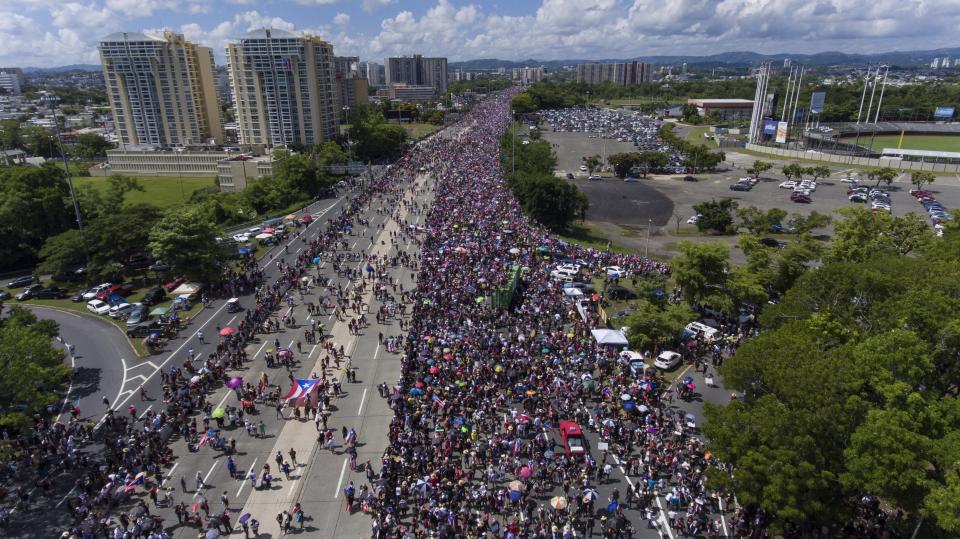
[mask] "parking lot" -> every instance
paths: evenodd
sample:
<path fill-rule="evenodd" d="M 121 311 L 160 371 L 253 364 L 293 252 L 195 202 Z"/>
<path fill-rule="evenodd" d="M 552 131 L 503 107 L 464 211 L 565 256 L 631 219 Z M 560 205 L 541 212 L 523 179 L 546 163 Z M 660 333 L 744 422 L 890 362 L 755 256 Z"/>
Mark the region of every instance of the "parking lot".
<path fill-rule="evenodd" d="M 807 215 L 813 211 L 834 216 L 837 209 L 856 206 L 869 208 L 869 204 L 856 204 L 847 200 L 847 184 L 839 181 L 855 169 L 839 165 L 831 166 L 832 176 L 820 180 L 809 204 L 790 201 L 791 190 L 777 187 L 786 179 L 779 171 L 780 166 L 790 162 L 759 158 L 775 164 L 750 191 L 733 191 L 728 187 L 746 174 L 746 170 L 758 157 L 730 152 L 718 172 L 696 175 L 698 182 L 681 181 L 681 175 L 652 175 L 635 183 L 627 183 L 606 173 L 601 181 L 588 181 L 586 173 L 579 171 L 582 156 L 603 155 L 605 145 L 606 154 L 636 150 L 631 143 L 591 138 L 584 133 L 560 133 L 544 130 L 542 137 L 553 144 L 557 159 L 557 174 L 574 173 L 575 179 L 570 181 L 580 187 L 591 201 L 586 219 L 600 225 L 615 242 L 634 249 L 644 249 L 646 238 L 623 234 L 623 228 L 643 231 L 652 221 L 653 229 L 649 246 L 651 251 L 663 255 L 671 255 L 677 241 L 684 240 L 728 241 L 733 248 L 732 257 L 735 262 L 740 260 L 735 236 L 698 236 L 686 222 L 694 213 L 693 205 L 715 198 L 732 198 L 742 207 L 755 206 L 761 209 L 781 208 L 790 213 Z M 909 174 L 903 174 L 888 188 L 892 215 L 899 216 L 914 212 L 926 218 L 926 211 L 909 193 L 911 187 Z M 940 176 L 934 184 L 925 187 L 948 209 L 960 208 L 960 179 L 956 176 Z M 677 237 L 675 214 L 680 216 L 681 235 Z M 870 185 L 862 173 L 861 185 Z"/>

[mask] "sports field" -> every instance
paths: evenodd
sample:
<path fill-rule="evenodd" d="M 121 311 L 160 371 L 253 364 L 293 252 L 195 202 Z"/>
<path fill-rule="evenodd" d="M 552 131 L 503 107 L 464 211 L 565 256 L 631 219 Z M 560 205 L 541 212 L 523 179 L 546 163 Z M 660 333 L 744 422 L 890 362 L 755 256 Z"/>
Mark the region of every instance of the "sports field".
<path fill-rule="evenodd" d="M 960 152 L 960 136 L 938 135 L 912 135 L 906 134 L 903 139 L 902 149 L 926 150 L 937 151 Z M 879 135 L 874 138 L 872 147 L 876 150 L 887 148 L 898 148 L 900 135 Z M 866 146 L 870 145 L 870 137 L 861 136 L 860 141 L 861 145 Z"/>
<path fill-rule="evenodd" d="M 131 191 L 126 196 L 126 204 L 144 203 L 165 209 L 183 204 L 196 189 L 216 186 L 216 179 L 212 177 L 186 177 L 182 177 L 182 192 L 181 188 L 181 177 L 136 177 L 140 184 L 144 187 L 144 191 Z M 106 184 L 107 177 L 76 177 L 72 179 L 78 188 L 87 185 L 91 185 L 98 189 L 104 189 Z"/>

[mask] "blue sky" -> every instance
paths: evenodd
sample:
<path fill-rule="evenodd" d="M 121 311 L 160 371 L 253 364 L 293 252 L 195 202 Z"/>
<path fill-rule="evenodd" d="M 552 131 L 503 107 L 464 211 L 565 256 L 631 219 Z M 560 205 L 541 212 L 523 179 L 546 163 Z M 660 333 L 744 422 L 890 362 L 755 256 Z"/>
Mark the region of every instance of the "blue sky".
<path fill-rule="evenodd" d="M 955 32 L 960 26 L 960 0 L 683 0 L 359 0 L 0 0 L 0 66 L 54 66 L 75 63 L 97 63 L 96 40 L 112 32 L 170 29 L 213 48 L 218 60 L 222 62 L 224 45 L 251 29 L 270 26 L 314 33 L 332 42 L 336 53 L 381 62 L 384 56 L 417 53 L 448 56 L 452 61 L 476 58 L 527 59 L 593 59 L 665 54 L 710 54 L 723 51 L 746 50 L 764 53 L 825 51 L 872 52 L 957 46 Z"/>

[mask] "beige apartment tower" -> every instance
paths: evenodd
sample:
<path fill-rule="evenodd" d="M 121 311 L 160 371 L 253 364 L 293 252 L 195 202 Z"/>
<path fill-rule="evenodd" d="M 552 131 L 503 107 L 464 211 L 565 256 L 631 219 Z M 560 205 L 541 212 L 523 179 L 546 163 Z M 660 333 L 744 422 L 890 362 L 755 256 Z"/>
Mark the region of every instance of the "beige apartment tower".
<path fill-rule="evenodd" d="M 182 146 L 223 142 L 224 135 L 216 89 L 212 49 L 195 45 L 179 34 L 165 31 L 161 37 L 129 32 L 114 33 L 102 39 L 99 44 L 99 49 L 107 92 L 113 114 L 117 136 L 121 145 Z"/>
<path fill-rule="evenodd" d="M 262 29 L 248 33 L 236 43 L 227 46 L 227 58 L 238 127 L 240 144 L 262 144 L 270 147 L 295 143 L 311 145 L 334 138 L 339 130 L 339 110 L 333 49 L 331 44 L 317 37 L 276 29 Z"/>

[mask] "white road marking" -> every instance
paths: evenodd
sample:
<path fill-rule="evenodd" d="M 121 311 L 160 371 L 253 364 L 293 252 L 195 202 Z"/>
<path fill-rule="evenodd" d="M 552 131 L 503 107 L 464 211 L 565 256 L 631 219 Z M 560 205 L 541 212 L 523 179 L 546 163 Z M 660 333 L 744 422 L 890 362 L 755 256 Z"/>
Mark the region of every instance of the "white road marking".
<path fill-rule="evenodd" d="M 252 473 L 257 461 L 256 457 L 251 464 L 248 470 L 246 475 L 240 480 L 241 484 L 237 492 L 237 497 L 239 497 L 244 487 L 245 486 L 250 475 Z"/>
<path fill-rule="evenodd" d="M 143 419 L 152 408 L 152 405 L 149 405 L 140 415 L 138 418 L 139 419 Z"/>
<path fill-rule="evenodd" d="M 173 473 L 179 464 L 180 463 L 176 461 L 169 471 L 167 476 L 162 479 L 159 485 L 161 487 L 163 486 L 165 482 L 173 477 Z"/>
<path fill-rule="evenodd" d="M 342 467 L 341 471 L 336 488 L 334 496 L 334 499 L 337 499 L 339 495 L 341 485 L 344 477 L 348 462 L 348 459 L 345 458 Z"/>
<path fill-rule="evenodd" d="M 362 415 L 362 411 L 367 393 L 367 388 L 365 387 L 362 394 L 360 405 L 358 409 L 358 416 Z"/>
<path fill-rule="evenodd" d="M 214 462 L 211 467 L 210 469 L 204 477 L 203 480 L 204 485 L 206 485 L 208 479 L 214 470 L 218 463 Z"/>

